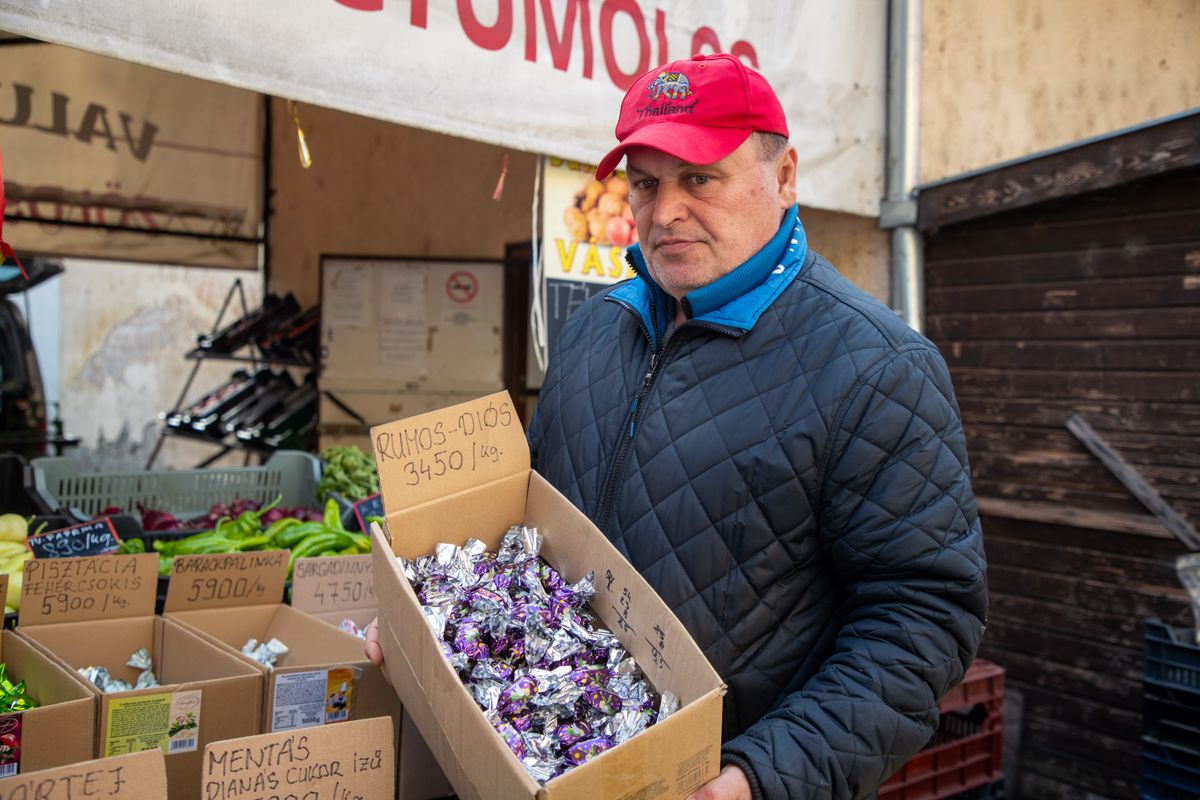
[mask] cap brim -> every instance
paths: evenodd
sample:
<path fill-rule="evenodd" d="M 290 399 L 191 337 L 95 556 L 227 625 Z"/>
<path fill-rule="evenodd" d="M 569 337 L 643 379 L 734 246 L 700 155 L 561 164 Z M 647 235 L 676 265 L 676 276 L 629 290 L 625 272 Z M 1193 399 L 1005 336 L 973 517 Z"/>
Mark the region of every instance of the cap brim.
<path fill-rule="evenodd" d="M 695 164 L 710 164 L 725 158 L 747 140 L 753 131 L 749 129 L 711 127 L 678 121 L 671 121 L 647 125 L 635 131 L 600 160 L 596 172 L 596 180 L 602 180 L 614 171 L 629 148 L 640 146 L 658 150 L 684 161 Z"/>

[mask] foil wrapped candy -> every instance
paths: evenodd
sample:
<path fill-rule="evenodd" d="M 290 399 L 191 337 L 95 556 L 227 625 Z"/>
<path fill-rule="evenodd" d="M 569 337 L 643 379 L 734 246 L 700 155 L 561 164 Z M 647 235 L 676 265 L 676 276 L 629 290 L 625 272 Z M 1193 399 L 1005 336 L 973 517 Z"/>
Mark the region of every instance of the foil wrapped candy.
<path fill-rule="evenodd" d="M 267 642 L 261 643 L 252 637 L 242 648 L 242 653 L 269 668 L 273 668 L 279 658 L 289 652 L 289 648 L 280 640 L 273 638 Z"/>
<path fill-rule="evenodd" d="M 489 552 L 483 542 L 473 538 L 461 547 L 440 543 L 433 554 L 400 561 L 444 653 L 500 736 L 534 779 L 542 783 L 610 749 L 673 713 L 679 703 L 669 692 L 655 693 L 613 633 L 604 628 L 586 606 L 596 590 L 592 573 L 571 585 L 539 556 L 543 537 L 537 530 L 516 525 L 505 534 L 497 553 Z"/>
<path fill-rule="evenodd" d="M 152 658 L 147 648 L 140 648 L 127 659 L 126 665 L 140 671 L 135 683 L 131 684 L 123 679 L 113 677 L 104 666 L 89 666 L 77 669 L 79 673 L 90 682 L 97 686 L 104 694 L 110 694 L 140 689 L 158 687 L 160 683 L 152 669 Z"/>

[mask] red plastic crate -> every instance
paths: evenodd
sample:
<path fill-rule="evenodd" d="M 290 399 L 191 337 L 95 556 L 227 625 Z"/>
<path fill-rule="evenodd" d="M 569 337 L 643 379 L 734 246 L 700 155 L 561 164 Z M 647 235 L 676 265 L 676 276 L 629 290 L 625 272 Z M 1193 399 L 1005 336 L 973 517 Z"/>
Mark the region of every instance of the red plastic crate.
<path fill-rule="evenodd" d="M 975 661 L 961 684 L 947 694 L 939 705 L 942 712 L 941 724 L 932 742 L 915 755 L 880 787 L 878 800 L 940 800 L 1002 779 L 1003 719 L 1002 715 L 1004 670 L 987 661 Z"/>

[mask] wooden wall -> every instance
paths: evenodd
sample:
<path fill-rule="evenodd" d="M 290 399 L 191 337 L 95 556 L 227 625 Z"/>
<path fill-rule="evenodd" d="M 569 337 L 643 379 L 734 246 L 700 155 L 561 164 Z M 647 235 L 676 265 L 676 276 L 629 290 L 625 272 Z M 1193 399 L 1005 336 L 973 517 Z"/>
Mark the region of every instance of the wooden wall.
<path fill-rule="evenodd" d="M 1008 669 L 1008 684 L 1024 701 L 1017 797 L 1131 798 L 1139 795 L 1142 620 L 1151 615 L 1190 625 L 1186 595 L 1176 579 L 1173 561 L 1184 549 L 1064 427 L 1069 415 L 1079 413 L 1193 525 L 1200 528 L 1200 169 L 1192 167 L 1071 197 L 1034 203 L 1038 178 L 1034 166 L 989 175 L 989 182 L 1019 194 L 1022 186 L 1032 187 L 1021 208 L 931 229 L 926 245 L 927 329 L 949 362 L 967 431 L 974 484 L 983 513 L 992 607 L 982 655 Z M 968 206 L 944 200 L 942 220 Z"/>

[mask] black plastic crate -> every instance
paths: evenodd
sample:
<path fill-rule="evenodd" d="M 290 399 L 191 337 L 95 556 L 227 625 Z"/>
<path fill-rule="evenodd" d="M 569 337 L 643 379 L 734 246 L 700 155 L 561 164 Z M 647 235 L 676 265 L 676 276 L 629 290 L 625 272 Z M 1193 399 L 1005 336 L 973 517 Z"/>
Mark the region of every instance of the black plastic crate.
<path fill-rule="evenodd" d="M 1186 748 L 1200 752 L 1200 694 L 1174 690 L 1152 685 L 1146 685 L 1143 697 L 1143 733 L 1156 741 Z"/>
<path fill-rule="evenodd" d="M 1200 752 L 1187 748 L 1170 745 L 1147 736 L 1142 736 L 1142 786 L 1141 797 L 1145 800 L 1195 800 L 1200 797 Z"/>
<path fill-rule="evenodd" d="M 1196 644 L 1194 630 L 1169 626 L 1157 619 L 1147 619 L 1144 624 L 1145 640 L 1144 682 L 1147 687 L 1156 686 L 1178 691 L 1200 693 L 1200 645 Z"/>

